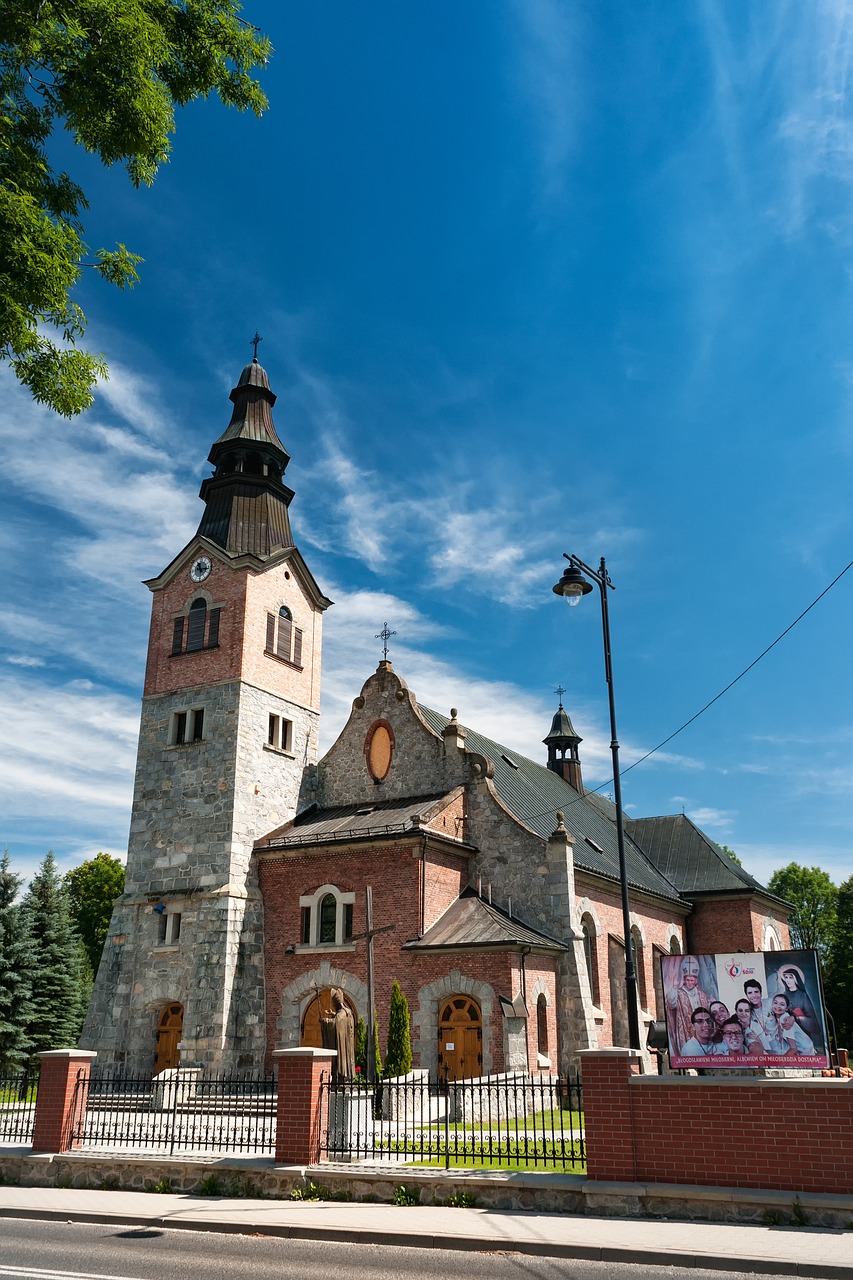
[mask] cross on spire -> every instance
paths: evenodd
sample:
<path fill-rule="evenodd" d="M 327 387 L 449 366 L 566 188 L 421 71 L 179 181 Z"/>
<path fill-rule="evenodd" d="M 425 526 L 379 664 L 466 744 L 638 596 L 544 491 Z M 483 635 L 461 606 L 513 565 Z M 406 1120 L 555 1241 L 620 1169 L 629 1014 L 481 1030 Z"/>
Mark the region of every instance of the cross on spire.
<path fill-rule="evenodd" d="M 557 694 L 560 700 L 560 706 L 562 706 L 562 694 L 566 691 L 562 685 L 558 685 L 554 692 Z"/>
<path fill-rule="evenodd" d="M 250 345 L 253 345 L 254 351 L 254 362 L 257 362 L 257 354 L 258 344 L 263 341 L 256 328 L 256 332 L 252 340 L 250 340 Z"/>
<path fill-rule="evenodd" d="M 381 631 L 375 635 L 375 638 L 379 638 L 383 639 L 383 659 L 387 662 L 388 654 L 388 639 L 397 634 L 395 630 L 389 630 L 387 621 L 386 621 Z"/>

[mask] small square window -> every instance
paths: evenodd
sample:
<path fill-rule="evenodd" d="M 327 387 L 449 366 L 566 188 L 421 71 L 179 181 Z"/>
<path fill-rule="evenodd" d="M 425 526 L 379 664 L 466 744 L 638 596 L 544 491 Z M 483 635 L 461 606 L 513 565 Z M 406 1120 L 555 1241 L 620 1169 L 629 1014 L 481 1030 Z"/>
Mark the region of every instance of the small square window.
<path fill-rule="evenodd" d="M 204 707 L 173 712 L 170 720 L 169 737 L 169 745 L 176 746 L 200 742 L 204 740 Z"/>
<path fill-rule="evenodd" d="M 158 931 L 158 939 L 159 945 L 177 945 L 180 937 L 181 925 L 181 912 L 164 911 L 159 914 Z"/>
<path fill-rule="evenodd" d="M 267 744 L 274 749 L 288 752 L 292 752 L 292 722 L 278 715 L 270 713 L 268 720 Z"/>

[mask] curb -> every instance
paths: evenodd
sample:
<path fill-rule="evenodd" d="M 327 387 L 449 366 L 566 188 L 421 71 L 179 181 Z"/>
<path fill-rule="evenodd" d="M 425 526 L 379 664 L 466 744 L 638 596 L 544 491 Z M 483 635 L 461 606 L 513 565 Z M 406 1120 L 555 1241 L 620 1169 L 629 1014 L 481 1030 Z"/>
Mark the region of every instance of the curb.
<path fill-rule="evenodd" d="M 596 1246 L 530 1241 L 512 1241 L 501 1238 L 424 1234 L 409 1231 L 395 1232 L 372 1229 L 361 1231 L 350 1228 L 206 1220 L 186 1218 L 180 1219 L 78 1210 L 67 1211 L 0 1207 L 0 1218 L 70 1222 L 97 1225 L 117 1224 L 130 1227 L 193 1231 L 222 1234 L 257 1235 L 281 1238 L 455 1251 L 511 1254 L 614 1263 L 651 1264 L 689 1269 L 743 1272 L 755 1274 L 801 1277 L 810 1280 L 853 1280 L 853 1265 L 799 1263 L 777 1258 L 747 1258 L 713 1254 L 700 1254 L 662 1248 Z"/>

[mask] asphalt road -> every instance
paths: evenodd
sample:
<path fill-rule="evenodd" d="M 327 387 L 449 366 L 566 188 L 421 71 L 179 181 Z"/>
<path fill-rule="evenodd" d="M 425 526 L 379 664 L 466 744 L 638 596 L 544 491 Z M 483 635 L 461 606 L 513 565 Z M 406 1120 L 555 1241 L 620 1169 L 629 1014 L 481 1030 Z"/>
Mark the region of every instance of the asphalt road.
<path fill-rule="evenodd" d="M 292 1280 L 407 1280 L 595 1280 L 732 1280 L 747 1279 L 747 1273 L 538 1258 L 499 1251 L 482 1253 L 276 1239 L 267 1237 L 8 1219 L 0 1220 L 0 1280 L 196 1280 Z"/>

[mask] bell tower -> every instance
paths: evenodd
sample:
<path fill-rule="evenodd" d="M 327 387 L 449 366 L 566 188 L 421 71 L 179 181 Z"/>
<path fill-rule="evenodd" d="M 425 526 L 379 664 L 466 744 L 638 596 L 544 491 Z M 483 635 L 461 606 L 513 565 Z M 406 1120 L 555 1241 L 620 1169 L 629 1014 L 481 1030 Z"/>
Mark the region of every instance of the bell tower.
<path fill-rule="evenodd" d="M 200 487 L 205 508 L 195 537 L 157 577 L 147 581 L 153 600 L 124 894 L 116 904 L 81 1042 L 105 1060 L 143 1071 L 197 1063 L 233 1070 L 261 1067 L 265 1048 L 262 908 L 252 850 L 255 839 L 292 818 L 311 786 L 318 745 L 322 615 L 331 602 L 323 595 L 293 541 L 288 510 L 294 494 L 282 481 L 290 457 L 276 434 L 271 412 L 276 399 L 256 355 L 232 390 L 233 416 L 208 455 L 215 471 Z"/>

